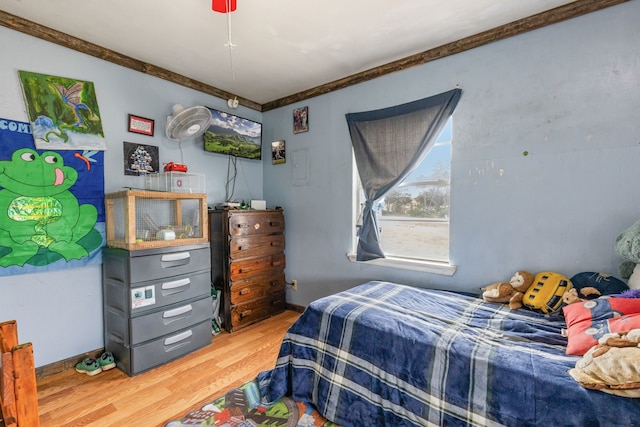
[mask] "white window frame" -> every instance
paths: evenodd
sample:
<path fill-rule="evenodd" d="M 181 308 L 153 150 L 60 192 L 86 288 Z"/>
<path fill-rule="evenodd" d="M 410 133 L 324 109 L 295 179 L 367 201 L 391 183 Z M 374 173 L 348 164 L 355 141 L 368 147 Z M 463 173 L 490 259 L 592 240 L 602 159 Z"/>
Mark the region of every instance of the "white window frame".
<path fill-rule="evenodd" d="M 360 194 L 361 188 L 359 182 L 357 167 L 354 155 L 352 153 L 352 228 L 352 242 L 351 251 L 345 254 L 351 262 L 367 265 L 372 265 L 393 268 L 450 276 L 453 276 L 457 268 L 451 261 L 439 261 L 387 255 L 386 257 L 367 261 L 357 261 L 356 255 L 357 241 L 356 228 L 360 210 Z"/>

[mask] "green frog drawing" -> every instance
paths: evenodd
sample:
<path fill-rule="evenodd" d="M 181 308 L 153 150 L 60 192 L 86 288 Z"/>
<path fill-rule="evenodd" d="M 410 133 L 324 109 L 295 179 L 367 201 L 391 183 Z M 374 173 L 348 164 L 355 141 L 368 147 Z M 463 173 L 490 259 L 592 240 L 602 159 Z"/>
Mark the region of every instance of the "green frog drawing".
<path fill-rule="evenodd" d="M 74 259 L 80 259 L 89 255 L 88 251 L 79 241 L 93 231 L 98 215 L 96 207 L 90 204 L 79 204 L 77 198 L 69 190 L 78 180 L 78 172 L 73 168 L 65 165 L 61 155 L 50 150 L 39 154 L 33 149 L 24 148 L 14 151 L 11 160 L 0 161 L 0 241 L 0 245 L 9 251 L 0 257 L 0 266 L 5 267 L 16 265 L 22 266 L 39 252 L 44 249 L 59 255 L 68 261 Z"/>

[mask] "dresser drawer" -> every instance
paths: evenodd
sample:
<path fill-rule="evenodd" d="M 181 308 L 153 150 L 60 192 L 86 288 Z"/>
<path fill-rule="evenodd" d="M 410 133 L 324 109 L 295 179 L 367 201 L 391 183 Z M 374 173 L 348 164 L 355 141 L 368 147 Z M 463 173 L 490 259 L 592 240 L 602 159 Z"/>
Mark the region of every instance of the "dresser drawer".
<path fill-rule="evenodd" d="M 235 259 L 259 256 L 263 256 L 277 254 L 283 252 L 285 243 L 284 236 L 283 234 L 278 234 L 274 235 L 263 235 L 244 237 L 246 236 L 232 238 L 229 243 L 229 256 L 231 259 Z"/>
<path fill-rule="evenodd" d="M 230 281 L 235 281 L 240 280 L 258 275 L 263 275 L 276 273 L 284 270 L 286 262 L 284 253 L 277 254 L 263 257 L 252 258 L 237 260 L 231 260 L 229 267 L 229 273 Z"/>
<path fill-rule="evenodd" d="M 134 375 L 176 359 L 191 352 L 208 345 L 212 343 L 211 324 L 210 319 L 196 325 L 132 347 L 126 345 L 118 340 L 107 336 L 105 345 L 107 351 L 111 351 L 114 355 L 119 368 L 129 375 Z"/>
<path fill-rule="evenodd" d="M 204 245 L 195 245 L 177 248 L 173 247 L 149 250 L 130 251 L 111 248 L 103 248 L 104 263 L 110 267 L 105 268 L 103 274 L 106 279 L 111 279 L 129 283 L 133 283 L 170 277 L 202 270 L 210 270 L 210 255 L 209 244 Z"/>
<path fill-rule="evenodd" d="M 285 290 L 285 273 L 281 271 L 274 274 L 262 276 L 253 277 L 244 280 L 233 282 L 231 284 L 229 293 L 230 297 L 230 303 L 234 305 L 249 301 L 254 299 L 267 297 L 275 293 L 279 293 Z"/>
<path fill-rule="evenodd" d="M 284 229 L 284 218 L 281 211 L 252 211 L 248 212 L 229 212 L 228 217 L 229 236 L 238 236 L 282 233 Z"/>
<path fill-rule="evenodd" d="M 117 311 L 126 316 L 137 316 L 173 304 L 203 296 L 210 296 L 210 272 L 206 270 L 199 272 L 133 284 L 128 284 L 117 280 L 107 279 L 103 280 L 104 304 L 105 310 Z"/>
<path fill-rule="evenodd" d="M 256 300 L 242 304 L 231 306 L 231 330 L 237 330 L 281 312 L 285 310 L 286 305 L 285 292 L 283 291 L 271 295 L 267 298 Z"/>

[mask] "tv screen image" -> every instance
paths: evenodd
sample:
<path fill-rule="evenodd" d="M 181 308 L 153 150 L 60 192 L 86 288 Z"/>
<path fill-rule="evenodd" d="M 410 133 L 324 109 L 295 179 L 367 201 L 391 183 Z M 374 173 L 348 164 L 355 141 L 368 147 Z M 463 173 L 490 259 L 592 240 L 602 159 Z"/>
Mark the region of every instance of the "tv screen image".
<path fill-rule="evenodd" d="M 228 113 L 210 108 L 212 116 L 212 121 L 204 135 L 204 151 L 229 155 L 248 159 L 261 160 L 262 128 L 261 123 L 256 122 Z"/>

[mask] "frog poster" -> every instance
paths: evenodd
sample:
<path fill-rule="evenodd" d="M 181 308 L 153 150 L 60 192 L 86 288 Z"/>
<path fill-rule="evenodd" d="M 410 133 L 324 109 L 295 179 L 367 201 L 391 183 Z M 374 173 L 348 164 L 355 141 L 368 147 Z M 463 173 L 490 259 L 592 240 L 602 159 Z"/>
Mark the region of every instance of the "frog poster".
<path fill-rule="evenodd" d="M 102 263 L 101 248 L 104 244 L 104 152 L 97 150 L 67 150 L 61 151 L 36 149 L 29 123 L 0 118 L 0 275 L 22 274 Z"/>
<path fill-rule="evenodd" d="M 36 148 L 48 150 L 106 150 L 106 145 L 94 86 L 92 82 L 73 79 L 20 70 L 19 75 Z"/>

